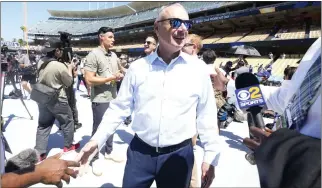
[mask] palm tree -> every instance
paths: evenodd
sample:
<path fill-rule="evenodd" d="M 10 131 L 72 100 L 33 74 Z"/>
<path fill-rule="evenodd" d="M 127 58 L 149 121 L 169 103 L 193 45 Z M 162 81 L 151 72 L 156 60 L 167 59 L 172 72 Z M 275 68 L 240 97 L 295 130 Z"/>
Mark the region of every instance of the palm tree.
<path fill-rule="evenodd" d="M 1 37 L 1 41 L 4 41 L 4 38 Z"/>
<path fill-rule="evenodd" d="M 24 42 L 23 39 L 19 39 L 18 42 L 20 45 L 20 46 L 24 46 Z"/>
<path fill-rule="evenodd" d="M 21 26 L 20 29 L 22 30 L 23 34 L 23 39 L 26 40 L 25 37 L 25 33 L 27 29 L 25 26 Z"/>
<path fill-rule="evenodd" d="M 13 38 L 12 42 L 17 42 L 17 39 L 15 38 Z"/>

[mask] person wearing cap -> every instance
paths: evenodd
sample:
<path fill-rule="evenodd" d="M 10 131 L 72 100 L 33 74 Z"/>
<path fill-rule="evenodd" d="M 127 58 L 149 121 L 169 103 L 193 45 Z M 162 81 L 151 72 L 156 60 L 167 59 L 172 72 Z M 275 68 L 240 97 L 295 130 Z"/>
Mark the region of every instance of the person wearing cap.
<path fill-rule="evenodd" d="M 101 27 L 98 31 L 99 46 L 91 51 L 86 57 L 86 62 L 84 63 L 85 79 L 87 85 L 91 86 L 91 95 L 93 118 L 93 123 L 92 136 L 96 133 L 98 127 L 102 120 L 103 116 L 105 112 L 108 108 L 111 100 L 115 99 L 117 95 L 117 86 L 116 81 L 122 80 L 123 76 L 122 71 L 119 65 L 117 56 L 114 52 L 110 51 L 114 44 L 114 33 L 113 29 L 106 27 Z M 105 143 L 105 149 L 104 153 L 105 159 L 110 159 L 116 162 L 121 162 L 124 160 L 120 157 L 115 155 L 115 153 L 112 153 L 113 147 L 113 134 Z M 98 159 L 100 155 L 96 154 L 92 161 L 92 170 L 93 174 L 98 176 L 102 174 L 102 171 L 100 162 Z"/>
<path fill-rule="evenodd" d="M 68 100 L 65 89 L 66 88 L 71 86 L 73 81 L 73 65 L 71 64 L 68 65 L 57 60 L 62 57 L 63 51 L 60 41 L 56 41 L 52 39 L 45 43 L 45 47 L 43 51 L 46 55 L 45 57 L 39 60 L 37 67 L 39 74 L 39 78 L 38 82 L 51 88 L 60 89 L 59 94 L 58 100 L 55 104 L 51 104 L 43 105 L 38 103 L 39 112 L 38 121 L 38 125 L 36 137 L 36 144 L 35 149 L 39 152 L 41 156 L 41 160 L 45 159 L 47 151 L 48 139 L 52 127 L 56 118 L 59 123 L 63 133 L 64 139 L 64 152 L 75 150 L 79 147 L 79 144 L 73 144 L 74 134 L 74 122 L 73 118 L 72 111 L 69 105 Z"/>

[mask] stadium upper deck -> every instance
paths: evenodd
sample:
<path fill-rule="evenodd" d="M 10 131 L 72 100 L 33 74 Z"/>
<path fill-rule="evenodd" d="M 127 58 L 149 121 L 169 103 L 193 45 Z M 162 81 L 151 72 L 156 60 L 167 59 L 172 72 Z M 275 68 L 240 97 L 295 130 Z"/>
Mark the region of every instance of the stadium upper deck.
<path fill-rule="evenodd" d="M 49 20 L 40 22 L 34 26 L 29 29 L 28 34 L 34 34 L 57 35 L 58 31 L 63 31 L 68 32 L 74 35 L 79 35 L 96 32 L 98 28 L 102 26 L 106 26 L 114 28 L 119 28 L 138 23 L 155 19 L 159 10 L 160 10 L 162 5 L 169 4 L 169 2 L 135 2 L 128 5 L 138 10 L 135 14 L 132 9 L 124 5 L 119 7 L 108 9 L 92 11 L 59 11 L 49 10 L 49 12 L 53 17 L 49 18 Z M 187 10 L 189 14 L 223 7 L 232 5 L 241 4 L 240 2 L 180 2 Z"/>

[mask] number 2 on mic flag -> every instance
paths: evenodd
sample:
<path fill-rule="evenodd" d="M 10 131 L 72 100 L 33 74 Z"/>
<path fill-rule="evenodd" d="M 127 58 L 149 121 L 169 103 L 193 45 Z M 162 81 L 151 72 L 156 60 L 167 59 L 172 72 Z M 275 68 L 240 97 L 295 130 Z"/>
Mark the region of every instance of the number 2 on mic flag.
<path fill-rule="evenodd" d="M 256 86 L 252 86 L 245 88 L 243 88 L 235 90 L 235 92 L 238 104 L 241 109 L 248 108 L 254 106 L 261 106 L 266 104 L 264 99 L 260 88 L 259 85 L 254 85 Z"/>

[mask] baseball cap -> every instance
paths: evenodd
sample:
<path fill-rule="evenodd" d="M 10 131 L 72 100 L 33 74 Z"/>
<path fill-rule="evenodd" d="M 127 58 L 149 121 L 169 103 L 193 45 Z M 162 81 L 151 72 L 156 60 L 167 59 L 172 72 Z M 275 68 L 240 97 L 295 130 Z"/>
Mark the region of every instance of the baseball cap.
<path fill-rule="evenodd" d="M 62 47 L 61 41 L 60 40 L 52 39 L 48 39 L 44 44 L 43 53 L 47 53 L 53 51 L 58 48 L 61 49 Z"/>

